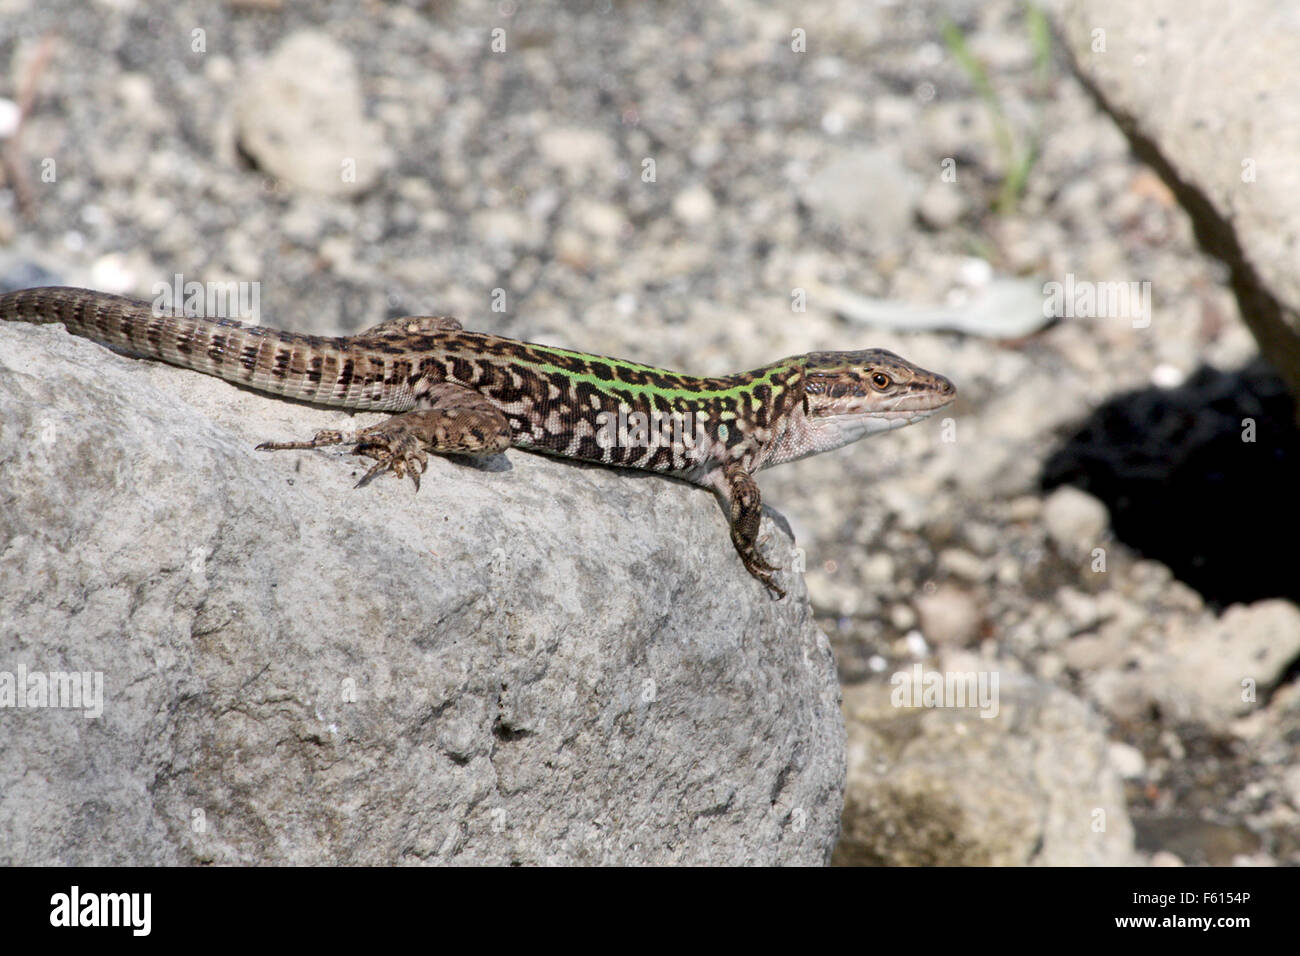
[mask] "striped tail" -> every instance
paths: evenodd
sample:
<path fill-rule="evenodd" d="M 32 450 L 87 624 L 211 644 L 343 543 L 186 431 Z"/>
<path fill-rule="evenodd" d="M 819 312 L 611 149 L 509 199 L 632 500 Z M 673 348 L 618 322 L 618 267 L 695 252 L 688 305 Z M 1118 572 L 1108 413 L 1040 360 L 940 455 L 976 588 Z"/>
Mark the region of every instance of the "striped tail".
<path fill-rule="evenodd" d="M 0 295 L 0 319 L 42 324 L 63 323 L 69 331 L 136 356 L 154 359 L 213 376 L 269 394 L 329 406 L 354 409 L 402 411 L 414 406 L 410 362 L 376 355 L 374 351 L 358 345 L 356 339 L 307 335 L 248 325 L 222 318 L 201 318 L 155 312 L 147 302 L 96 291 L 62 287 L 25 289 Z"/>

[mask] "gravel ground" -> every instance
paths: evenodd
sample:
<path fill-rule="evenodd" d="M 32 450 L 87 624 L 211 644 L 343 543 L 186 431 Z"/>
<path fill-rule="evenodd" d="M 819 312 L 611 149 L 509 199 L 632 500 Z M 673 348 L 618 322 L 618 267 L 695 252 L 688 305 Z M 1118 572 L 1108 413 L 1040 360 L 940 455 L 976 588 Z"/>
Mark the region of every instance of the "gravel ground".
<path fill-rule="evenodd" d="M 1297 586 L 1267 553 L 1300 448 L 1275 378 L 1251 362 L 1257 352 L 1217 265 L 1198 252 L 1187 217 L 1059 61 L 1038 62 L 1022 3 L 729 3 L 724 10 L 676 4 L 452 4 L 0 0 L 1 94 L 15 99 L 34 76 L 37 96 L 6 161 L 8 188 L 0 192 L 0 280 L 11 285 L 37 278 L 145 296 L 169 278 L 260 280 L 262 320 L 298 330 L 349 332 L 402 313 L 458 314 L 469 327 L 700 372 L 721 374 L 811 349 L 886 347 L 954 379 L 961 395 L 950 416 L 761 475 L 765 501 L 787 518 L 807 556 L 808 587 L 847 684 L 881 681 L 916 662 L 939 668 L 956 652 L 988 669 L 1032 676 L 1080 697 L 1102 715 L 1143 859 L 1159 863 L 1300 863 L 1300 777 L 1291 765 L 1300 733 L 1300 687 L 1294 680 Z M 1033 291 L 1068 278 L 1150 283 L 1150 318 L 1063 318 L 1041 329 L 1032 308 L 993 310 L 1010 324 L 986 333 L 884 329 L 855 320 L 861 298 L 965 314 L 1003 278 Z M 988 96 L 943 36 L 950 21 L 988 74 Z M 1007 175 L 1032 145 L 1037 153 L 1015 202 L 998 201 Z M 1266 438 L 1247 446 L 1237 436 L 1241 417 L 1254 416 Z M 1243 674 L 1258 680 L 1257 701 L 1234 701 Z M 355 175 L 337 175 L 341 141 Z M 1219 644 L 1228 627 L 1241 662 Z M 326 92 L 297 101 L 294 86 Z"/>

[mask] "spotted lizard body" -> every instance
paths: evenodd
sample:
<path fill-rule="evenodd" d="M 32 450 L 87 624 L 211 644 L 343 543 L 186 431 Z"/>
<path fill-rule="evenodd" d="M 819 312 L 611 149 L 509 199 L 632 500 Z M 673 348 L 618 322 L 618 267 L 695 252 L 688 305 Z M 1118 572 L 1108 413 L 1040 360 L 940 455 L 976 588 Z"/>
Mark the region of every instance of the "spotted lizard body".
<path fill-rule="evenodd" d="M 258 449 L 281 450 L 352 444 L 356 453 L 376 460 L 359 485 L 386 471 L 410 476 L 417 488 L 429 453 L 488 455 L 513 447 L 564 457 L 664 473 L 715 491 L 729 515 L 732 542 L 748 571 L 778 597 L 783 594 L 757 544 L 762 499 L 752 475 L 760 469 L 836 448 L 871 434 L 917 422 L 955 400 L 953 383 L 886 350 L 825 351 L 790 357 L 752 371 L 717 377 L 696 377 L 625 361 L 464 330 L 454 318 L 421 316 L 392 319 L 352 337 L 330 337 L 292 333 L 230 321 L 156 313 L 148 303 L 90 290 L 54 287 L 0 294 L 0 319 L 65 325 L 70 331 L 124 351 L 208 374 L 272 395 L 338 408 L 393 412 L 393 418 L 354 432 L 322 431 L 309 441 L 263 443 Z"/>

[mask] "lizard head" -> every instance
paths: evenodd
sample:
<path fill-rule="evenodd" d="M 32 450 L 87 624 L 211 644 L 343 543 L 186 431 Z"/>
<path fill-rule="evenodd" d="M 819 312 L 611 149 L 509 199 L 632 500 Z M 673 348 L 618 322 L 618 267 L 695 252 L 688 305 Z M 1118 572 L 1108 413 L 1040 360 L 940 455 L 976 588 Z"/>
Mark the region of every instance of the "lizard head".
<path fill-rule="evenodd" d="M 804 384 L 808 422 L 823 450 L 845 444 L 875 433 L 901 427 L 921 420 L 954 401 L 957 389 L 946 377 L 919 367 L 887 350 L 872 349 L 859 351 L 809 353 L 806 359 Z"/>

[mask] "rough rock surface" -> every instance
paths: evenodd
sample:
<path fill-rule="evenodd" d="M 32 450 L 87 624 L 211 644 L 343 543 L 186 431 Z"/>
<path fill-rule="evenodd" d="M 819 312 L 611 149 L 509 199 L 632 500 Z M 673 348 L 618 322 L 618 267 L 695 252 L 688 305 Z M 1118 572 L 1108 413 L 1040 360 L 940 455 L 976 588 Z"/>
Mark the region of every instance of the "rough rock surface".
<path fill-rule="evenodd" d="M 1085 705 L 1069 694 L 1022 675 L 1000 674 L 997 714 L 985 719 L 978 709 L 895 707 L 890 700 L 894 687 L 877 684 L 858 685 L 844 691 L 849 734 L 849 769 L 844 830 L 834 860 L 842 865 L 1124 865 L 1133 862 L 1133 829 L 1125 808 L 1123 787 L 1112 765 L 1102 720 Z M 980 665 L 964 657 L 945 660 L 947 670 L 978 672 Z"/>
<path fill-rule="evenodd" d="M 1227 263 L 1243 313 L 1265 356 L 1289 382 L 1293 395 L 1300 397 L 1300 279 L 1295 268 L 1295 249 L 1300 240 L 1300 207 L 1293 199 L 1300 191 L 1300 120 L 1295 111 L 1300 98 L 1300 9 L 1268 0 L 1248 0 L 1226 6 L 1211 0 L 1154 0 L 1137 8 L 1123 0 L 1072 0 L 1062 4 L 1057 20 L 1080 73 L 1107 110 L 1113 114 L 1141 156 L 1159 171 L 1193 219 L 1201 245 Z"/>
<path fill-rule="evenodd" d="M 0 326 L 0 671 L 94 671 L 103 673 L 103 716 L 62 709 L 0 709 L 0 863 L 10 864 L 343 863 L 825 863 L 838 833 L 844 776 L 844 733 L 834 661 L 797 582 L 795 598 L 773 603 L 739 566 L 712 496 L 677 483 L 509 452 L 482 468 L 433 458 L 419 494 L 391 477 L 354 491 L 355 462 L 325 453 L 254 454 L 257 439 L 309 435 L 346 417 L 255 395 L 192 373 L 118 357 L 57 327 Z"/>
<path fill-rule="evenodd" d="M 1300 655 L 1300 611 L 1288 601 L 1269 600 L 1230 607 L 1219 619 L 1191 628 L 1172 630 L 1166 654 L 1155 654 L 1140 646 L 1125 643 L 1111 659 L 1094 662 L 1085 681 L 1101 698 L 1110 702 L 1109 711 L 1135 720 L 1154 709 L 1176 721 L 1195 721 L 1220 734 L 1231 734 L 1234 720 L 1263 709 Z"/>

